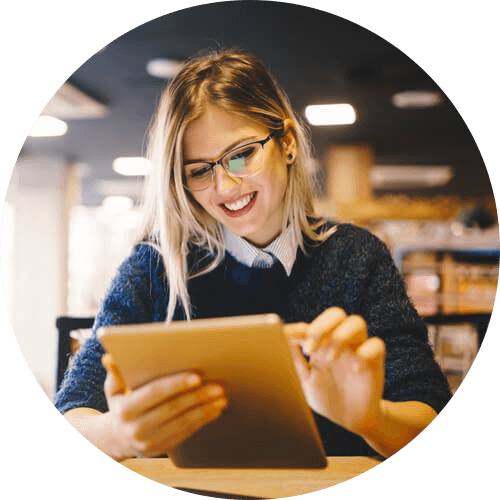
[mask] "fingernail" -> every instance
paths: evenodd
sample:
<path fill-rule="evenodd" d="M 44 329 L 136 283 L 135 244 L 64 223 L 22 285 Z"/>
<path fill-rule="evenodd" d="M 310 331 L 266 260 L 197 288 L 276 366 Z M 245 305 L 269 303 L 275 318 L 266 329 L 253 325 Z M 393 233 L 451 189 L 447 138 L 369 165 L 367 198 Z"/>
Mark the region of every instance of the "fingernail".
<path fill-rule="evenodd" d="M 208 395 L 214 397 L 215 397 L 219 396 L 223 394 L 223 391 L 221 387 L 219 386 L 209 386 L 207 389 Z"/>
<path fill-rule="evenodd" d="M 310 355 L 315 346 L 314 343 L 313 339 L 309 339 L 305 341 L 302 348 L 305 355 Z"/>
<path fill-rule="evenodd" d="M 222 398 L 221 398 L 219 399 L 218 399 L 213 402 L 213 406 L 214 406 L 217 408 L 221 409 L 226 407 L 228 403 L 226 399 Z"/>
<path fill-rule="evenodd" d="M 199 375 L 195 374 L 190 374 L 187 379 L 187 384 L 190 386 L 195 386 L 200 384 L 201 383 L 201 379 Z"/>

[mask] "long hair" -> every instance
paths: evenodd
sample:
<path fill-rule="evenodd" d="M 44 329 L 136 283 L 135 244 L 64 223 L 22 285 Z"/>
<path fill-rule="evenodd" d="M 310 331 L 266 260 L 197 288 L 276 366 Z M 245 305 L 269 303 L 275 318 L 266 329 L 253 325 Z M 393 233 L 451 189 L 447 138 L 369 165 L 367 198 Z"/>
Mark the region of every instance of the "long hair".
<path fill-rule="evenodd" d="M 321 221 L 311 222 L 315 218 L 310 176 L 311 162 L 309 142 L 305 129 L 295 115 L 287 98 L 260 60 L 254 56 L 236 49 L 229 49 L 194 58 L 187 62 L 181 71 L 168 85 L 162 95 L 149 131 L 148 157 L 154 167 L 146 180 L 143 204 L 144 217 L 138 242 L 146 242 L 156 247 L 163 259 L 169 290 L 166 320 L 171 321 L 178 305 L 182 306 L 187 320 L 191 317 L 189 296 L 187 288 L 188 279 L 211 271 L 223 260 L 225 251 L 222 226 L 200 206 L 183 186 L 183 136 L 188 125 L 201 116 L 207 103 L 245 117 L 273 131 L 282 132 L 284 119 L 291 119 L 297 145 L 297 154 L 289 170 L 284 206 L 283 229 L 290 226 L 296 242 L 304 252 L 304 235 L 313 241 L 324 241 L 333 231 L 317 231 Z M 212 258 L 195 274 L 189 274 L 187 259 L 190 244 L 207 249 Z"/>

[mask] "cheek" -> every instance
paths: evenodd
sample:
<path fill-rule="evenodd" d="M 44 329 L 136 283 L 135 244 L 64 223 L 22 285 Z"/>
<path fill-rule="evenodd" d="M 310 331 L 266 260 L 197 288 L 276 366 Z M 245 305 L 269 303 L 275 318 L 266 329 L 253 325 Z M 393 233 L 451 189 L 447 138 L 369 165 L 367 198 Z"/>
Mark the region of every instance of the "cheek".
<path fill-rule="evenodd" d="M 203 219 L 207 213 L 211 217 L 216 218 L 216 210 L 214 206 L 210 202 L 210 198 L 200 193 L 204 193 L 199 191 L 199 194 L 193 195 L 193 200 L 192 204 L 194 209 L 196 214 L 197 212 L 202 219 Z M 197 216 L 194 217 L 198 218 Z"/>
<path fill-rule="evenodd" d="M 192 195 L 195 201 L 205 210 L 207 210 L 208 206 L 208 202 L 207 197 L 203 195 L 203 191 L 201 191 L 195 194 L 193 193 Z"/>
<path fill-rule="evenodd" d="M 274 173 L 272 180 L 273 188 L 274 193 L 275 191 L 275 196 L 281 199 L 284 198 L 286 190 L 288 186 L 288 170 L 286 166 L 285 167 L 277 169 Z"/>

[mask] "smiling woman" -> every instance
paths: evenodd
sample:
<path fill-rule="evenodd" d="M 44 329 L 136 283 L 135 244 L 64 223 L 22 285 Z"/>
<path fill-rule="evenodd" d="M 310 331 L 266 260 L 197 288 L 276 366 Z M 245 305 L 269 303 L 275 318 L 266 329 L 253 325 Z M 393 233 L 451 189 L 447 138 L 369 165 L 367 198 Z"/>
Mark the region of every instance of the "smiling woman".
<path fill-rule="evenodd" d="M 144 201 L 146 218 L 141 238 L 149 241 L 153 235 L 162 255 L 169 278 L 169 300 L 167 319 L 172 319 L 179 301 L 187 318 L 191 316 L 190 300 L 187 290 L 188 271 L 185 260 L 190 242 L 209 249 L 213 257 L 203 270 L 198 268 L 196 273 L 212 270 L 223 261 L 225 250 L 223 228 L 235 230 L 239 236 L 249 236 L 257 246 L 264 246 L 281 231 L 290 226 L 291 240 L 303 249 L 303 235 L 314 241 L 323 241 L 334 229 L 314 230 L 322 224 L 315 217 L 310 177 L 311 163 L 310 146 L 300 121 L 272 76 L 258 59 L 240 50 L 229 50 L 194 59 L 184 67 L 163 94 L 150 134 L 149 157 L 155 167 L 148 179 L 147 194 Z M 262 140 L 271 134 L 272 138 L 263 148 L 263 169 L 249 175 L 227 176 L 217 167 L 212 168 L 216 189 L 185 189 L 193 163 L 213 161 L 240 146 Z M 226 208 L 253 195 L 247 214 Z M 176 218 L 179 224 L 165 224 L 165 214 Z M 241 187 L 234 189 L 241 180 Z"/>
<path fill-rule="evenodd" d="M 299 323 L 301 333 L 290 345 L 297 373 L 328 455 L 391 455 L 403 447 L 428 425 L 449 400 L 450 391 L 428 344 L 426 327 L 407 298 L 405 287 L 384 244 L 368 232 L 350 225 L 327 222 L 314 215 L 309 175 L 310 155 L 305 131 L 273 78 L 258 59 L 241 51 L 229 50 L 190 60 L 164 91 L 150 135 L 149 156 L 152 166 L 144 202 L 144 223 L 134 252 L 121 266 L 96 317 L 94 334 L 100 326 L 271 313 L 279 314 L 285 323 Z M 100 449 L 119 460 L 135 456 L 158 456 L 168 452 L 218 416 L 231 401 L 221 384 L 190 372 L 164 376 L 132 391 L 127 390 L 116 367 L 94 335 L 78 353 L 54 402 L 67 419 Z"/>

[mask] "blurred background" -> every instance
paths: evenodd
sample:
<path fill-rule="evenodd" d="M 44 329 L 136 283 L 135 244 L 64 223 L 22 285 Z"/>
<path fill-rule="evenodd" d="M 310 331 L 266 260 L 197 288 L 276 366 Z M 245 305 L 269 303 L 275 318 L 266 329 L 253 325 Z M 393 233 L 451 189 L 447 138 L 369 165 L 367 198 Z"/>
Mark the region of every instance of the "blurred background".
<path fill-rule="evenodd" d="M 257 54 L 266 64 L 290 98 L 293 107 L 309 129 L 314 148 L 317 210 L 323 216 L 364 226 L 386 241 L 405 280 L 412 300 L 429 325 L 430 341 L 454 391 L 463 379 L 479 349 L 490 318 L 497 286 L 499 246 L 497 211 L 488 174 L 474 140 L 456 108 L 429 75 L 393 45 L 361 27 L 336 16 L 302 6 L 273 2 L 243 2 L 216 3 L 182 10 L 144 24 L 108 44 L 76 70 L 51 99 L 26 141 L 14 169 L 3 210 L 0 243 L 1 269 L 8 311 L 16 337 L 33 373 L 49 397 L 54 396 L 59 335 L 55 319 L 63 317 L 93 317 L 118 264 L 130 252 L 139 218 L 138 205 L 148 165 L 143 161 L 147 127 L 164 86 L 186 58 L 206 50 L 237 46 Z M 74 346 L 88 334 L 88 329 L 72 331 Z"/>

